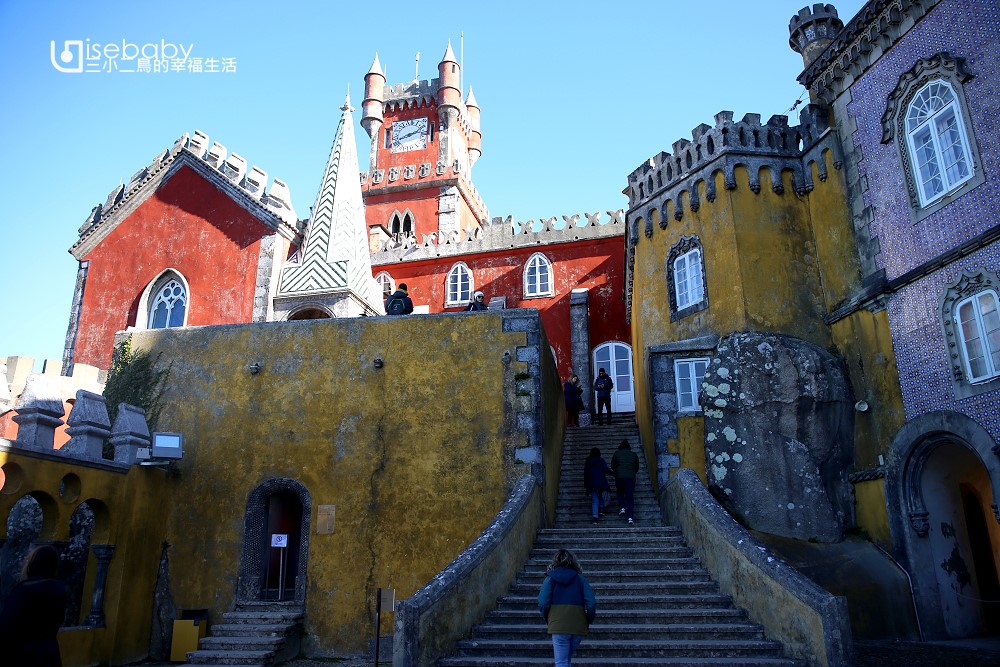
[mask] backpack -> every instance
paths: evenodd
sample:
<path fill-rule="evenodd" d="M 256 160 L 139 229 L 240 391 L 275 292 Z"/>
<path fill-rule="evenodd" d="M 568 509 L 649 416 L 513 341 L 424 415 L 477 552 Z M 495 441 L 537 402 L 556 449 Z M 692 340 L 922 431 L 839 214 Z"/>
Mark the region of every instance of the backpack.
<path fill-rule="evenodd" d="M 390 298 L 386 305 L 386 313 L 389 315 L 400 315 L 405 314 L 405 304 L 402 298 Z"/>

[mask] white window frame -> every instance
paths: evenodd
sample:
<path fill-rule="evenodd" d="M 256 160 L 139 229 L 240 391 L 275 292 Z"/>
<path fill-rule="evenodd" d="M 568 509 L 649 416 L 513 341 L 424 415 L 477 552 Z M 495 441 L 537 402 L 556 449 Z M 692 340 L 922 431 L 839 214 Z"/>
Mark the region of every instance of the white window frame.
<path fill-rule="evenodd" d="M 470 301 L 475 288 L 472 272 L 464 262 L 457 262 L 448 272 L 445 285 L 445 307 L 466 306 Z M 462 284 L 463 278 L 466 283 L 464 289 Z"/>
<path fill-rule="evenodd" d="M 702 256 L 699 248 L 695 248 L 676 258 L 673 263 L 673 277 L 677 312 L 700 303 L 704 298 L 704 280 L 702 270 Z M 683 284 L 686 289 L 681 289 Z"/>
<path fill-rule="evenodd" d="M 382 290 L 383 298 L 393 293 L 396 289 L 395 282 L 390 274 L 385 271 L 383 271 L 374 277 L 376 281 L 379 285 L 381 290 Z"/>
<path fill-rule="evenodd" d="M 932 204 L 971 179 L 975 174 L 975 164 L 965 126 L 965 122 L 958 96 L 950 83 L 942 79 L 934 79 L 919 89 L 908 106 L 904 121 L 907 145 L 920 206 L 925 207 Z M 926 190 L 935 181 L 939 181 L 939 185 L 932 193 Z M 934 171 L 930 174 L 924 174 L 927 165 Z M 964 173 L 953 171 L 960 166 L 964 169 Z M 950 118 L 947 128 L 940 126 Z"/>
<path fill-rule="evenodd" d="M 707 357 L 692 358 L 674 359 L 674 366 L 675 384 L 677 392 L 678 413 L 697 413 L 702 411 L 698 398 L 705 372 L 710 361 Z M 682 380 L 681 368 L 687 368 L 686 377 Z M 699 366 L 701 371 L 699 376 L 698 370 Z M 683 386 L 682 382 L 687 384 Z"/>
<path fill-rule="evenodd" d="M 535 253 L 527 260 L 523 273 L 523 289 L 524 299 L 532 298 L 549 297 L 554 294 L 554 273 L 551 261 L 543 253 Z M 547 284 L 547 290 L 541 287 L 541 275 L 544 271 L 544 280 Z M 531 285 L 533 276 L 535 285 Z"/>
<path fill-rule="evenodd" d="M 183 327 L 187 321 L 190 300 L 186 283 L 176 274 L 171 272 L 160 277 L 152 283 L 152 288 L 149 292 L 146 324 L 146 329 L 153 329 Z M 154 326 L 154 316 L 159 304 L 165 304 L 167 309 L 166 314 L 166 322 L 161 326 Z M 179 302 L 183 310 L 180 323 L 171 324 L 175 309 Z M 164 294 L 167 289 L 174 293 L 169 296 Z M 179 291 L 179 296 L 175 293 Z"/>
<path fill-rule="evenodd" d="M 955 305 L 954 320 L 960 336 L 962 353 L 967 378 L 970 383 L 981 383 L 1000 376 L 1000 318 L 1000 298 L 995 290 L 990 289 L 979 292 L 964 299 Z M 995 322 L 988 322 L 984 315 L 982 302 L 984 298 L 992 298 L 992 310 L 987 316 Z M 973 359 L 982 359 L 982 372 L 976 373 L 973 366 Z M 973 330 L 974 336 L 970 336 L 967 330 L 967 323 Z M 966 314 L 962 312 L 965 306 L 972 307 Z M 972 315 L 964 320 L 962 315 Z M 979 349 L 971 349 L 974 344 Z"/>

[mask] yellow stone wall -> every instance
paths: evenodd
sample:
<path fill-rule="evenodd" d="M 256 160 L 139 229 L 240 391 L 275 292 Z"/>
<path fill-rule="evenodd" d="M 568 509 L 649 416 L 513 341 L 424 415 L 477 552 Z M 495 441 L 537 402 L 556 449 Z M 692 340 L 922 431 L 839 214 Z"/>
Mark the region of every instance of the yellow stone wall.
<path fill-rule="evenodd" d="M 64 541 L 69 539 L 70 516 L 85 501 L 96 516 L 91 545 L 113 544 L 117 547 L 109 564 L 103 607 L 106 620 L 106 628 L 81 628 L 62 631 L 58 636 L 65 667 L 75 667 L 98 663 L 92 656 L 102 656 L 114 665 L 141 660 L 148 654 L 152 596 L 163 533 L 164 512 L 161 503 L 165 493 L 164 470 L 134 467 L 125 472 L 103 464 L 78 465 L 55 457 L 12 450 L 0 452 L 0 461 L 5 477 L 0 499 L 0 517 L 8 517 L 14 504 L 25 495 L 33 495 L 43 510 L 43 525 L 38 541 Z M 81 621 L 90 613 L 96 568 L 95 558 L 91 555 L 81 603 Z M 0 536 L 7 538 L 6 520 L 0 523 Z"/>
<path fill-rule="evenodd" d="M 141 332 L 133 338 L 135 348 L 161 355 L 160 365 L 171 369 L 159 429 L 184 433 L 186 452 L 177 476 L 170 479 L 169 510 L 163 518 L 171 548 L 171 579 L 175 604 L 181 608 L 210 608 L 214 623 L 231 608 L 243 544 L 243 522 L 248 493 L 271 477 L 293 478 L 310 491 L 313 509 L 309 538 L 306 643 L 312 650 L 363 649 L 372 635 L 375 588 L 394 587 L 398 599 L 408 597 L 446 565 L 490 523 L 524 466 L 515 464 L 514 450 L 527 444 L 527 434 L 514 428 L 511 404 L 517 401 L 514 374 L 527 366 L 516 361 L 516 347 L 526 344 L 524 332 L 502 333 L 500 313 L 481 313 L 474 316 L 438 316 L 309 321 L 201 328 L 169 333 Z M 335 530 L 330 534 L 316 534 L 315 507 L 335 505 Z M 246 368 L 256 362 L 263 369 L 254 376 Z M 373 367 L 376 356 L 384 361 L 384 369 Z"/>
<path fill-rule="evenodd" d="M 39 498 L 45 512 L 43 539 L 66 540 L 70 514 L 79 503 L 90 498 L 98 516 L 93 542 L 116 544 L 105 597 L 106 629 L 63 630 L 59 636 L 66 667 L 134 662 L 148 655 L 158 563 L 164 543 L 169 557 L 170 599 L 177 609 L 209 609 L 211 625 L 233 606 L 243 550 L 244 521 L 249 495 L 268 479 L 293 479 L 307 489 L 310 503 L 304 649 L 313 654 L 338 654 L 365 650 L 374 632 L 375 590 L 394 587 L 397 599 L 407 598 L 448 564 L 491 523 L 519 475 L 533 471 L 557 479 L 563 426 L 561 385 L 537 314 L 529 310 L 469 314 L 320 320 L 134 332 L 133 349 L 152 353 L 169 373 L 158 429 L 183 434 L 185 456 L 169 469 L 133 466 L 126 472 L 107 465 L 79 463 L 12 450 L 0 452 L 6 478 L 0 498 L 0 518 L 27 492 Z M 334 506 L 333 532 L 319 531 L 317 507 Z M 75 474 L 80 497 L 59 496 L 60 482 Z M 92 556 L 82 615 L 88 612 L 95 565 Z M 554 513 L 557 483 L 546 489 L 549 513 Z M 383 614 L 383 634 L 392 631 L 392 613 Z M 517 326 L 503 328 L 513 315 Z"/>

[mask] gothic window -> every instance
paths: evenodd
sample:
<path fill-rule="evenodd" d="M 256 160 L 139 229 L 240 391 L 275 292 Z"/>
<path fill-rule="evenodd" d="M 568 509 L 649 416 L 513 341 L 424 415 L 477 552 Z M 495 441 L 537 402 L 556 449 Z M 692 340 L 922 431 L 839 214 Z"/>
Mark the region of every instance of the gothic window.
<path fill-rule="evenodd" d="M 542 253 L 536 253 L 530 257 L 525 266 L 523 277 L 523 288 L 525 298 L 552 296 L 554 292 L 552 264 Z"/>
<path fill-rule="evenodd" d="M 413 216 L 408 210 L 401 214 L 398 211 L 393 213 L 390 223 L 390 232 L 397 240 L 402 236 L 412 236 L 413 232 Z"/>
<path fill-rule="evenodd" d="M 674 366 L 678 408 L 678 412 L 701 412 L 698 396 L 705 372 L 709 362 L 709 358 L 689 358 L 687 359 L 674 359 Z"/>
<path fill-rule="evenodd" d="M 969 145 L 964 130 L 961 111 L 950 85 L 939 79 L 922 87 L 909 106 L 905 123 L 911 160 L 913 164 L 921 205 L 927 205 L 966 181 L 972 176 Z"/>
<path fill-rule="evenodd" d="M 946 292 L 942 301 L 942 317 L 955 393 L 960 399 L 1000 389 L 1000 299 L 1000 281 L 993 272 L 982 271 L 977 274 L 964 273 Z"/>
<path fill-rule="evenodd" d="M 450 307 L 454 306 L 467 305 L 471 298 L 473 287 L 472 273 L 464 263 L 460 262 L 452 267 L 447 276 L 446 285 L 446 299 L 445 306 Z"/>
<path fill-rule="evenodd" d="M 176 327 L 185 326 L 186 320 L 188 297 L 187 290 L 183 281 L 180 276 L 172 272 L 166 272 L 153 284 L 153 288 L 149 291 L 147 300 L 148 308 L 147 328 L 151 329 Z"/>
<path fill-rule="evenodd" d="M 395 289 L 392 278 L 387 272 L 383 271 L 376 276 L 376 280 L 380 287 L 384 298 L 387 297 L 393 293 Z"/>
<path fill-rule="evenodd" d="M 921 220 L 985 180 L 978 156 L 972 124 L 965 101 L 963 84 L 972 78 L 962 58 L 952 58 L 946 53 L 940 53 L 930 58 L 918 60 L 914 67 L 902 75 L 894 91 L 889 95 L 885 112 L 882 117 L 883 143 L 897 142 L 914 221 Z"/>
<path fill-rule="evenodd" d="M 973 383 L 984 381 L 1000 375 L 1000 315 L 998 315 L 998 302 L 997 291 L 988 290 L 976 294 L 960 302 L 957 306 L 955 316 L 959 329 L 961 341 L 961 349 L 969 381 Z"/>
<path fill-rule="evenodd" d="M 692 236 L 683 238 L 672 247 L 667 260 L 667 273 L 671 318 L 672 322 L 708 307 L 703 255 L 700 240 L 696 237 Z"/>

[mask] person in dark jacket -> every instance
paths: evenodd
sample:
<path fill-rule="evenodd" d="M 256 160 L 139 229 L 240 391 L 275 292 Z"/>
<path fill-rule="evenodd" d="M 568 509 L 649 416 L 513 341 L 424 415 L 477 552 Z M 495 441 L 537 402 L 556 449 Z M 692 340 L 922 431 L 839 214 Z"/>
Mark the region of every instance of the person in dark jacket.
<path fill-rule="evenodd" d="M 593 622 L 596 612 L 596 598 L 591 587 L 582 574 L 582 570 L 575 556 L 569 550 L 561 549 L 556 552 L 540 590 L 538 598 L 539 609 L 548 624 L 548 632 L 552 637 L 555 667 L 571 667 L 572 656 Z"/>
<path fill-rule="evenodd" d="M 607 412 L 607 422 L 610 426 L 612 422 L 611 411 L 611 392 L 614 386 L 613 381 L 603 368 L 601 368 L 597 377 L 594 382 L 593 387 L 597 397 L 597 422 L 599 425 L 603 424 L 603 416 L 602 407 L 606 408 Z"/>
<path fill-rule="evenodd" d="M 484 294 L 482 291 L 475 291 L 473 299 L 464 310 L 464 312 L 474 312 L 487 310 Z"/>
<path fill-rule="evenodd" d="M 400 283 L 397 289 L 393 294 L 389 296 L 385 303 L 385 310 L 387 315 L 395 315 L 408 314 L 413 312 L 413 304 L 411 299 L 408 295 L 408 288 L 406 283 Z"/>
<path fill-rule="evenodd" d="M 591 494 L 593 521 L 595 525 L 599 523 L 599 518 L 605 509 L 602 497 L 605 492 L 610 492 L 610 486 L 606 477 L 614 473 L 603 458 L 598 447 L 593 447 L 584 464 L 584 485 L 587 493 Z"/>
<path fill-rule="evenodd" d="M 584 406 L 582 398 L 583 390 L 580 384 L 578 375 L 573 374 L 570 378 L 564 385 L 564 391 L 565 405 L 567 413 L 567 426 L 574 426 L 579 427 L 579 414 L 582 410 Z"/>
<path fill-rule="evenodd" d="M 629 442 L 626 438 L 620 444 L 612 459 L 611 465 L 615 478 L 617 496 L 620 510 L 618 514 L 626 517 L 628 524 L 633 524 L 634 504 L 634 491 L 639 465 L 639 458 L 630 448 Z"/>
<path fill-rule="evenodd" d="M 20 667 L 63 667 L 56 637 L 65 615 L 68 598 L 67 588 L 62 582 L 56 579 L 59 557 L 55 548 L 49 545 L 42 545 L 32 550 L 26 558 L 21 581 L 16 584 L 4 601 L 0 617 L 0 654 L 3 664 Z"/>

